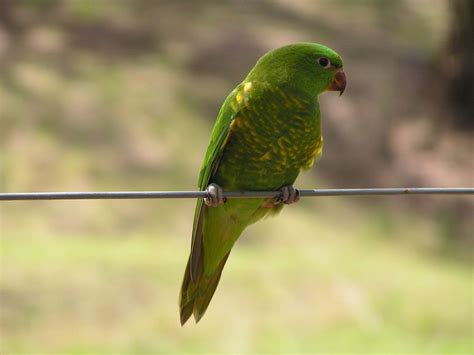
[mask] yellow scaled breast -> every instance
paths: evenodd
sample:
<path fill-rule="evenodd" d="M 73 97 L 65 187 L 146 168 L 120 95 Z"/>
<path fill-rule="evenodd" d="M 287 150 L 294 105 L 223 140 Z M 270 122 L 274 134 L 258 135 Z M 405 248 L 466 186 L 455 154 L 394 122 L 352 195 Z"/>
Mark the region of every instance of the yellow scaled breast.
<path fill-rule="evenodd" d="M 319 138 L 315 141 L 314 146 L 309 159 L 304 163 L 302 168 L 304 169 L 308 169 L 312 167 L 315 161 L 316 161 L 321 157 L 323 149 L 323 136 L 319 136 Z"/>
<path fill-rule="evenodd" d="M 302 98 L 295 98 L 279 88 L 274 88 L 258 82 L 246 82 L 241 85 L 236 92 L 234 98 L 230 103 L 232 108 L 236 113 L 230 127 L 228 140 L 219 167 L 217 179 L 221 184 L 235 188 L 273 188 L 293 181 L 301 170 L 310 168 L 322 152 L 323 141 L 319 131 L 319 122 L 315 112 L 311 111 L 312 103 Z"/>

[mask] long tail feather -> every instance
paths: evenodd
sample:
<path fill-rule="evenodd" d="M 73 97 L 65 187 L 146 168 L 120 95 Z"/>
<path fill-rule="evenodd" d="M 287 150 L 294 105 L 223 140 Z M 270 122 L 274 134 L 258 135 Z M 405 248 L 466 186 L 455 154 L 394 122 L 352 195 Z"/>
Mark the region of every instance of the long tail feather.
<path fill-rule="evenodd" d="M 200 320 L 206 311 L 209 304 L 213 296 L 220 279 L 224 267 L 230 253 L 229 251 L 224 257 L 215 271 L 209 276 L 205 276 L 202 272 L 194 282 L 191 280 L 190 265 L 189 259 L 185 272 L 180 295 L 180 319 L 181 325 L 184 325 L 193 313 L 196 323 Z"/>

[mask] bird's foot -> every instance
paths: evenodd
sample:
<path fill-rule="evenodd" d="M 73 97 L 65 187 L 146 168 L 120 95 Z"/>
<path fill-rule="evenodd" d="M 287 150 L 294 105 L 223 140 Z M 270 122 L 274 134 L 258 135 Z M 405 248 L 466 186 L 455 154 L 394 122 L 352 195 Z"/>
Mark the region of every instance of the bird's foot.
<path fill-rule="evenodd" d="M 281 192 L 273 201 L 275 205 L 277 205 L 283 202 L 285 204 L 290 204 L 298 202 L 300 200 L 299 191 L 299 190 L 294 188 L 293 185 L 286 185 L 288 186 L 283 186 L 280 190 Z"/>
<path fill-rule="evenodd" d="M 204 198 L 204 202 L 207 206 L 212 207 L 216 207 L 226 202 L 226 198 L 224 196 L 223 189 L 218 185 L 214 183 L 211 183 L 206 189 L 207 195 L 208 196 Z"/>

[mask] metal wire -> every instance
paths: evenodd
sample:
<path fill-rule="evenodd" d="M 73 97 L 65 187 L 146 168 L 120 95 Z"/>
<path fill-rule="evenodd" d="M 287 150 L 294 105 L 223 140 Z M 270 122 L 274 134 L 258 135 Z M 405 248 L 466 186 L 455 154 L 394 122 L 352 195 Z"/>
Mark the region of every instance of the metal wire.
<path fill-rule="evenodd" d="M 0 193 L 0 201 L 48 200 L 80 200 L 103 199 L 172 199 L 195 198 L 204 198 L 208 196 L 207 191 L 114 191 L 112 192 L 32 192 L 10 193 Z M 351 189 L 322 189 L 300 190 L 299 191 L 301 197 L 331 196 L 354 196 L 389 195 L 436 195 L 440 194 L 461 195 L 470 195 L 474 194 L 474 188 L 355 188 Z M 278 196 L 282 192 L 278 191 L 238 191 L 236 192 L 224 192 L 225 198 L 273 198 Z"/>

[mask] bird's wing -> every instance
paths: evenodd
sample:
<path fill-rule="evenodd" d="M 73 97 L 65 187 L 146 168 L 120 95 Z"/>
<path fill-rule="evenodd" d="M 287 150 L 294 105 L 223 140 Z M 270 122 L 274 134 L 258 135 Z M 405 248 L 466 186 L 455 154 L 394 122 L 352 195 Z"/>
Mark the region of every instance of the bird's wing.
<path fill-rule="evenodd" d="M 214 127 L 211 136 L 209 144 L 201 169 L 198 184 L 201 191 L 206 189 L 219 164 L 225 146 L 231 134 L 233 123 L 245 101 L 242 97 L 243 93 L 243 85 L 241 84 L 232 91 L 226 99 L 220 110 Z M 195 281 L 203 267 L 202 252 L 202 228 L 204 213 L 206 206 L 203 200 L 199 199 L 196 206 L 194 220 L 190 258 L 190 274 L 191 280 Z"/>

